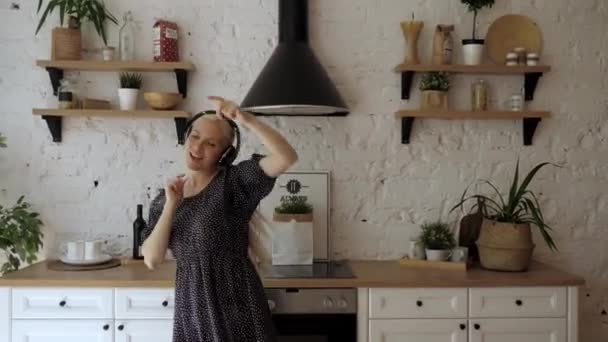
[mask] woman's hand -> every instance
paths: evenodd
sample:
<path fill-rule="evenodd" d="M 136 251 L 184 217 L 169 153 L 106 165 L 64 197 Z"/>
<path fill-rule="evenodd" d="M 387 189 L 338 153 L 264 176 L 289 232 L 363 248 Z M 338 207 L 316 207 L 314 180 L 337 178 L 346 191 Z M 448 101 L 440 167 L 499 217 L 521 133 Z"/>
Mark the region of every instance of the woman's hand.
<path fill-rule="evenodd" d="M 218 96 L 209 96 L 208 99 L 212 101 L 216 104 L 217 108 L 216 112 L 219 117 L 223 119 L 228 119 L 236 122 L 240 124 L 246 125 L 256 120 L 255 116 L 250 113 L 241 111 L 237 104 L 233 102 Z"/>
<path fill-rule="evenodd" d="M 170 179 L 165 187 L 165 193 L 166 199 L 165 206 L 169 206 L 172 208 L 176 208 L 180 204 L 183 199 L 185 179 L 183 175 L 181 175 L 174 178 Z"/>

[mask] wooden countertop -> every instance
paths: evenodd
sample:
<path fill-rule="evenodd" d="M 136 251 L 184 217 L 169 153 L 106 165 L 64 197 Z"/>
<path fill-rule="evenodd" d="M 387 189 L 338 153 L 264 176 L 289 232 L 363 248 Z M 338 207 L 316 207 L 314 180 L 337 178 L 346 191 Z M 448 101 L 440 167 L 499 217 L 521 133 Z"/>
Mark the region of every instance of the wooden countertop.
<path fill-rule="evenodd" d="M 541 263 L 534 263 L 528 272 L 516 273 L 493 272 L 474 268 L 467 272 L 418 269 L 401 266 L 395 261 L 349 261 L 356 279 L 270 279 L 263 276 L 265 271 L 261 270 L 264 286 L 268 288 L 281 288 L 290 287 L 307 288 L 400 287 L 408 288 L 421 287 L 497 287 L 546 286 L 578 286 L 584 284 L 584 279 L 567 273 Z M 93 271 L 75 271 L 69 272 L 48 270 L 46 260 L 0 278 L 0 286 L 22 287 L 30 286 L 107 287 L 174 287 L 175 262 L 171 261 L 164 262 L 155 271 L 149 271 L 142 262 L 132 262 L 122 266 L 110 269 Z"/>

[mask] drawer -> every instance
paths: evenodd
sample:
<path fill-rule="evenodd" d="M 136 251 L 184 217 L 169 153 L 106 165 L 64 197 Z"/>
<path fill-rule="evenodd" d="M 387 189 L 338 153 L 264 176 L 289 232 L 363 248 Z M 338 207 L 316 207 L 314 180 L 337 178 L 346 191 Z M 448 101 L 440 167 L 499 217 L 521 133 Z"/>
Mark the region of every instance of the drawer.
<path fill-rule="evenodd" d="M 113 317 L 113 290 L 105 288 L 90 288 L 86 289 L 70 288 L 14 288 L 12 291 L 12 307 L 13 319 L 22 319 L 39 318 L 56 319 L 65 318 L 69 319 L 94 318 L 105 319 Z"/>
<path fill-rule="evenodd" d="M 467 318 L 467 289 L 425 289 L 421 288 L 417 289 L 391 289 L 375 288 L 370 290 L 370 318 Z"/>
<path fill-rule="evenodd" d="M 173 317 L 175 303 L 174 288 L 152 289 L 148 288 L 142 289 L 133 289 L 135 288 L 123 289 L 116 289 L 116 319 L 172 319 Z"/>
<path fill-rule="evenodd" d="M 470 317 L 479 318 L 483 318 L 518 317 L 522 318 L 531 317 L 566 317 L 567 288 L 563 287 L 529 287 L 527 288 L 470 288 Z"/>

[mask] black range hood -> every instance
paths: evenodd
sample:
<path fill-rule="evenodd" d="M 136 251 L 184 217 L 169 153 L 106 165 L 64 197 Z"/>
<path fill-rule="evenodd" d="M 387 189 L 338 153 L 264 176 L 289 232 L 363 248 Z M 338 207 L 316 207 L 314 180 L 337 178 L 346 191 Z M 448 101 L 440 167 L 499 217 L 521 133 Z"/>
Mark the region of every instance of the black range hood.
<path fill-rule="evenodd" d="M 279 0 L 279 42 L 276 48 L 241 104 L 241 108 L 259 115 L 319 116 L 345 116 L 349 111 L 335 86 L 308 44 L 308 0 Z"/>

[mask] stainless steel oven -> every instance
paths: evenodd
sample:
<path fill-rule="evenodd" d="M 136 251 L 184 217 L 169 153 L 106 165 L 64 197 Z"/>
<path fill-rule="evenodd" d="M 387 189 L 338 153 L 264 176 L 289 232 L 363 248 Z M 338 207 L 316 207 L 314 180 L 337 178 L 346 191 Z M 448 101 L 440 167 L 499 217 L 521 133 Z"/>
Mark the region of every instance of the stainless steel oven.
<path fill-rule="evenodd" d="M 289 289 L 266 289 L 268 301 L 279 342 L 356 342 L 357 328 L 357 294 L 356 289 Z"/>

